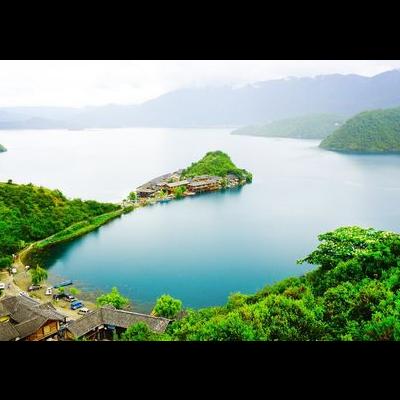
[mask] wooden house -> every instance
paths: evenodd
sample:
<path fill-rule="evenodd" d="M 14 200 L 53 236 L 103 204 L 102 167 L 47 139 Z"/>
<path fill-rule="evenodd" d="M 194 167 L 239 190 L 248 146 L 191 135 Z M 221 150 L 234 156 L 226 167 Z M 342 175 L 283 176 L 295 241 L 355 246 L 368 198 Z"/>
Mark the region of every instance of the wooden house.
<path fill-rule="evenodd" d="M 9 296 L 4 298 L 0 302 L 0 341 L 14 341 L 18 340 L 31 341 L 36 341 L 47 340 L 50 338 L 59 338 L 59 334 L 62 324 L 66 322 L 66 316 L 60 313 L 53 307 L 51 303 L 41 303 L 24 296 Z"/>

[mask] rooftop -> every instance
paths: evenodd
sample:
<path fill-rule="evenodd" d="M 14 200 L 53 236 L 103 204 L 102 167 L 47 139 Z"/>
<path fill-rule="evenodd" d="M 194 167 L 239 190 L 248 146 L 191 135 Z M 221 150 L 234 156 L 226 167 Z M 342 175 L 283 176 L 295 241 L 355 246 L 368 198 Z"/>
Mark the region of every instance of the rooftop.
<path fill-rule="evenodd" d="M 155 317 L 150 315 L 116 309 L 110 306 L 106 306 L 97 309 L 79 319 L 68 324 L 67 329 L 77 338 L 81 337 L 87 333 L 101 325 L 113 325 L 125 329 L 134 324 L 139 322 L 143 322 L 147 324 L 151 330 L 161 333 L 164 332 L 170 321 L 169 319 L 159 317 Z"/>
<path fill-rule="evenodd" d="M 30 298 L 22 296 L 9 296 L 0 300 L 0 314 L 9 316 L 11 320 L 5 323 L 0 323 L 0 341 L 11 340 L 18 338 L 22 339 L 23 338 L 30 335 L 35 332 L 48 321 L 52 320 L 64 322 L 66 317 L 54 308 L 51 303 L 47 303 L 43 304 Z"/>

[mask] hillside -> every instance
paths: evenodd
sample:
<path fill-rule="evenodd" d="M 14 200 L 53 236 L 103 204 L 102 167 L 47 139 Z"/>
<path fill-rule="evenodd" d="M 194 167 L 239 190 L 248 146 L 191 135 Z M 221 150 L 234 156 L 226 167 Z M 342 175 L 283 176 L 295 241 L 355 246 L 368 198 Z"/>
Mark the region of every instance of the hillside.
<path fill-rule="evenodd" d="M 372 77 L 336 74 L 299 78 L 288 78 L 259 82 L 238 88 L 233 88 L 229 86 L 217 87 L 187 88 L 173 91 L 138 105 L 108 105 L 82 108 L 54 107 L 12 107 L 0 109 L 0 129 L 52 127 L 75 127 L 90 128 L 144 126 L 161 127 L 196 127 L 237 126 L 263 123 L 274 120 L 298 117 L 303 115 L 327 113 L 350 116 L 367 109 L 386 108 L 400 106 L 400 70 L 392 70 Z"/>
<path fill-rule="evenodd" d="M 226 306 L 205 308 L 198 311 L 190 310 L 186 317 L 175 322 L 168 330 L 169 340 L 210 340 L 214 341 L 231 340 L 293 340 L 297 341 L 332 340 L 400 340 L 400 257 L 400 234 L 356 227 L 345 227 L 319 236 L 320 244 L 316 250 L 299 262 L 306 262 L 319 267 L 300 278 L 293 277 L 266 287 L 254 295 L 232 294 Z"/>
<path fill-rule="evenodd" d="M 3 146 L 0 144 L 0 153 L 3 152 L 7 151 L 7 149 Z"/>
<path fill-rule="evenodd" d="M 346 118 L 344 117 L 332 114 L 315 114 L 305 116 L 274 121 L 267 124 L 253 125 L 243 127 L 233 131 L 232 134 L 237 135 L 244 135 L 270 137 L 297 138 L 308 139 L 314 139 L 325 138 L 341 125 L 343 124 Z"/>
<path fill-rule="evenodd" d="M 191 177 L 205 175 L 210 175 L 224 177 L 228 174 L 233 174 L 242 179 L 246 180 L 247 182 L 251 182 L 252 178 L 252 174 L 244 169 L 240 169 L 235 165 L 227 154 L 221 151 L 216 151 L 212 152 L 208 152 L 202 159 L 197 162 L 193 163 L 181 173 L 182 177 Z"/>
<path fill-rule="evenodd" d="M 350 119 L 341 127 L 335 131 L 321 142 L 320 147 L 329 150 L 357 152 L 387 153 L 396 152 L 400 152 L 400 108 L 393 108 L 395 109 L 377 110 L 363 112 Z"/>
<path fill-rule="evenodd" d="M 11 255 L 24 247 L 27 243 L 43 239 L 60 231 L 79 221 L 90 220 L 97 216 L 117 210 L 119 206 L 108 203 L 99 203 L 95 201 L 83 201 L 79 199 L 68 200 L 60 191 L 47 189 L 30 185 L 18 185 L 10 183 L 0 183 L 0 268 L 10 265 L 12 259 Z"/>

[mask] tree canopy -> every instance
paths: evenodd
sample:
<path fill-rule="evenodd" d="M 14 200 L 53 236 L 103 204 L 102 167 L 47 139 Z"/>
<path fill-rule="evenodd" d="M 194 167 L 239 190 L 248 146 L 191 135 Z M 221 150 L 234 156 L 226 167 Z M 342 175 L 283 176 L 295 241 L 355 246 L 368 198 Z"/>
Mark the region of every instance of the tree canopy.
<path fill-rule="evenodd" d="M 208 152 L 202 159 L 197 162 L 192 163 L 191 165 L 182 172 L 182 177 L 192 177 L 204 175 L 208 175 L 224 177 L 228 174 L 233 174 L 240 178 L 245 180 L 248 182 L 252 182 L 252 174 L 244 169 L 240 169 L 235 165 L 227 154 L 221 151 L 216 151 L 212 152 Z"/>
<path fill-rule="evenodd" d="M 400 340 L 400 234 L 358 227 L 343 227 L 319 236 L 320 244 L 312 253 L 297 262 L 306 262 L 317 266 L 317 268 L 301 277 L 293 277 L 268 286 L 253 295 L 232 294 L 225 306 L 205 308 L 197 311 L 189 310 L 188 315 L 172 324 L 168 331 L 173 340 L 380 340 Z"/>
<path fill-rule="evenodd" d="M 178 313 L 182 310 L 182 302 L 178 299 L 176 299 L 169 295 L 165 294 L 159 297 L 153 310 L 153 311 L 156 316 L 168 318 L 175 318 Z"/>
<path fill-rule="evenodd" d="M 24 185 L 18 185 L 11 183 L 0 183 L 0 268 L 9 266 L 12 261 L 11 255 L 17 252 L 28 243 L 43 239 L 60 231 L 77 222 L 82 221 L 119 209 L 119 206 L 109 203 L 99 203 L 95 201 L 83 201 L 79 199 L 68 200 L 59 190 L 51 190 L 30 184 Z"/>
<path fill-rule="evenodd" d="M 129 304 L 130 300 L 122 295 L 115 286 L 114 288 L 113 286 L 112 291 L 108 293 L 100 296 L 96 299 L 96 302 L 99 306 L 110 305 L 114 306 L 116 309 L 120 309 Z"/>
<path fill-rule="evenodd" d="M 378 153 L 389 152 L 400 152 L 400 108 L 377 110 L 363 112 L 346 121 L 346 123 L 321 142 L 320 147 L 330 150 L 357 152 L 374 152 Z"/>

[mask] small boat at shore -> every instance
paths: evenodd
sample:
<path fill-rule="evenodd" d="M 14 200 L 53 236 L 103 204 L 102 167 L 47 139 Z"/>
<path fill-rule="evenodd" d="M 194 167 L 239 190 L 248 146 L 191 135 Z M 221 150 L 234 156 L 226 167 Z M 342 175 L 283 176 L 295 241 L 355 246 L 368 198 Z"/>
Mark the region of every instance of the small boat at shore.
<path fill-rule="evenodd" d="M 73 284 L 72 280 L 68 280 L 64 281 L 58 284 L 53 286 L 53 288 L 57 288 L 66 286 L 71 285 Z"/>

